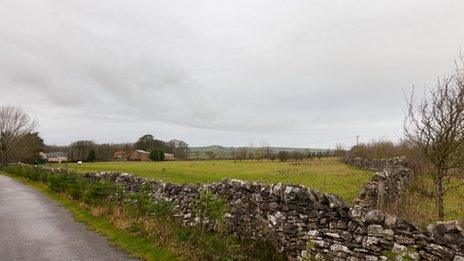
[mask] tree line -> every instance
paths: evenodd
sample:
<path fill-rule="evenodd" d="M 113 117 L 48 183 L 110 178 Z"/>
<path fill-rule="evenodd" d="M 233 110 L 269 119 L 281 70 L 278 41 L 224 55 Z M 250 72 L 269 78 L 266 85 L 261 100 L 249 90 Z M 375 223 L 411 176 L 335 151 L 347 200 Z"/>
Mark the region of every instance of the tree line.
<path fill-rule="evenodd" d="M 319 159 L 323 157 L 331 157 L 335 156 L 335 151 L 331 150 L 319 151 L 318 152 L 290 150 L 281 150 L 275 151 L 270 147 L 244 147 L 240 148 L 232 148 L 229 156 L 221 153 L 210 150 L 205 152 L 205 158 L 201 157 L 198 151 L 197 151 L 190 155 L 190 159 L 196 160 L 201 159 L 207 159 L 211 160 L 222 159 L 231 159 L 240 161 L 247 160 L 254 160 L 258 161 L 265 160 L 286 162 L 287 161 L 301 161 L 307 159 L 312 159 L 316 158 Z"/>
<path fill-rule="evenodd" d="M 166 142 L 155 138 L 150 134 L 143 135 L 134 143 L 107 143 L 99 144 L 90 140 L 80 140 L 73 142 L 69 145 L 65 146 L 46 145 L 36 130 L 37 122 L 19 107 L 13 106 L 0 106 L 0 164 L 4 166 L 10 163 L 18 162 L 27 163 L 39 163 L 45 160 L 40 157 L 41 152 L 47 153 L 52 152 L 62 152 L 67 155 L 69 161 L 84 161 L 88 162 L 99 161 L 109 161 L 114 160 L 115 152 L 123 152 L 124 157 L 128 159 L 132 151 L 137 150 L 144 150 L 151 153 L 154 160 L 164 158 L 164 153 L 172 153 L 178 159 L 182 160 L 187 159 L 189 148 L 187 143 L 181 140 L 175 139 Z"/>
<path fill-rule="evenodd" d="M 158 155 L 153 160 L 164 158 L 164 153 L 172 153 L 178 159 L 183 160 L 187 158 L 189 147 L 187 143 L 181 140 L 175 139 L 166 142 L 155 138 L 150 134 L 146 134 L 141 137 L 134 143 L 105 143 L 99 144 L 89 140 L 81 140 L 73 142 L 68 146 L 45 146 L 45 151 L 47 152 L 62 151 L 67 153 L 69 161 L 84 161 L 88 162 L 99 161 L 110 161 L 119 159 L 114 157 L 116 152 L 123 152 L 123 159 L 129 159 L 131 153 L 135 150 L 143 150 L 150 153 L 156 151 Z M 155 152 L 150 154 L 155 155 Z"/>

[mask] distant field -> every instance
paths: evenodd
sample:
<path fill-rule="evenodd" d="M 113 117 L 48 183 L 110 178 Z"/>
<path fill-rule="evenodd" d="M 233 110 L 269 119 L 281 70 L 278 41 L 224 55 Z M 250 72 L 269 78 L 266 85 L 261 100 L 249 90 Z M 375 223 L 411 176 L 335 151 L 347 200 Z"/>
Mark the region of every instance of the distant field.
<path fill-rule="evenodd" d="M 337 158 L 323 158 L 320 160 L 314 159 L 314 160 L 295 163 L 291 162 L 259 162 L 253 161 L 235 162 L 231 160 L 223 161 L 186 161 L 164 162 L 111 162 L 99 163 L 69 164 L 66 167 L 79 171 L 121 171 L 174 183 L 202 183 L 218 181 L 224 178 L 231 178 L 264 182 L 267 183 L 274 183 L 279 182 L 291 184 L 300 184 L 309 187 L 336 194 L 349 201 L 353 200 L 358 194 L 362 186 L 372 177 L 373 173 L 355 168 L 339 162 Z M 64 163 L 56 166 L 65 167 Z"/>
<path fill-rule="evenodd" d="M 210 159 L 206 152 L 213 152 L 217 159 L 234 159 L 234 153 L 241 149 L 245 149 L 247 151 L 251 151 L 257 149 L 252 147 L 227 147 L 216 145 L 210 145 L 212 146 L 198 147 L 189 147 L 189 152 L 188 159 Z M 303 148 L 281 147 L 269 147 L 270 152 L 277 154 L 279 151 L 296 152 L 304 153 L 306 156 L 310 153 L 323 153 L 331 151 L 327 149 L 309 148 Z"/>

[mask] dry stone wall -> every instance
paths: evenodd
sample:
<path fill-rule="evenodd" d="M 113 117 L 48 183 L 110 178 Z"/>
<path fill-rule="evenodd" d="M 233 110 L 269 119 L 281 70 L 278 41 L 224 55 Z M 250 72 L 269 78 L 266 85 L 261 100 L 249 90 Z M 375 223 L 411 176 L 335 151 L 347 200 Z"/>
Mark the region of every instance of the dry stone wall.
<path fill-rule="evenodd" d="M 121 185 L 127 193 L 136 192 L 149 186 L 153 200 L 170 200 L 177 206 L 177 214 L 182 220 L 184 225 L 195 225 L 204 221 L 197 218 L 191 208 L 191 204 L 200 194 L 200 190 L 208 190 L 225 198 L 230 212 L 226 214 L 229 232 L 244 238 L 253 238 L 267 241 L 291 260 L 385 260 L 390 257 L 412 259 L 464 261 L 464 231 L 458 222 L 442 223 L 431 226 L 427 230 L 423 230 L 413 224 L 362 205 L 350 206 L 337 196 L 300 186 L 280 184 L 267 185 L 261 183 L 236 180 L 228 180 L 207 184 L 192 184 L 180 185 L 151 180 L 118 172 L 84 173 L 86 178 L 95 182 L 104 181 L 116 182 Z M 66 170 L 54 169 L 48 170 L 59 174 Z"/>
<path fill-rule="evenodd" d="M 390 203 L 399 204 L 404 191 L 407 189 L 411 182 L 413 177 L 413 173 L 407 162 L 405 157 L 400 157 L 388 159 L 372 160 L 356 157 L 354 158 L 345 158 L 344 162 L 362 169 L 376 171 L 374 176 L 363 188 L 359 196 L 354 203 L 365 206 L 372 209 L 382 209 L 385 204 Z"/>

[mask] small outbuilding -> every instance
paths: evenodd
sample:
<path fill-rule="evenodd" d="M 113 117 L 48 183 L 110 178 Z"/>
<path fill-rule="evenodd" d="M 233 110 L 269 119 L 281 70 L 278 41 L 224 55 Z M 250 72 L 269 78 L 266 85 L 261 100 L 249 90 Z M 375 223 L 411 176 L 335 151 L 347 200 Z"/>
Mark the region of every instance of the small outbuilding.
<path fill-rule="evenodd" d="M 66 153 L 64 152 L 49 152 L 51 153 L 47 153 L 47 156 L 48 162 L 55 163 L 59 163 L 66 162 L 68 161 L 68 157 Z"/>
<path fill-rule="evenodd" d="M 114 154 L 113 158 L 114 160 L 123 161 L 127 160 L 127 153 L 125 151 L 119 150 L 121 151 L 116 151 Z"/>
<path fill-rule="evenodd" d="M 164 159 L 169 161 L 170 160 L 176 160 L 175 156 L 173 155 L 175 154 L 169 153 L 164 153 Z"/>
<path fill-rule="evenodd" d="M 130 160 L 139 161 L 148 161 L 150 160 L 149 156 L 149 152 L 147 152 L 143 150 L 134 150 L 130 155 Z"/>

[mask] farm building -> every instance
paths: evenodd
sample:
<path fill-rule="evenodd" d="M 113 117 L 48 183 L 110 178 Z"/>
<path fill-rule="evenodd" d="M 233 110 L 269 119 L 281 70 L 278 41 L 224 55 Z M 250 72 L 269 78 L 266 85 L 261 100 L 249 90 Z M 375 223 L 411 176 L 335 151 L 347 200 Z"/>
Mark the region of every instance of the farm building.
<path fill-rule="evenodd" d="M 64 152 L 49 152 L 51 153 L 47 153 L 47 156 L 48 162 L 59 163 L 66 162 L 68 161 L 68 157 L 66 153 Z"/>
<path fill-rule="evenodd" d="M 164 159 L 167 160 L 176 160 L 175 156 L 173 155 L 175 154 L 169 153 L 164 153 Z"/>
<path fill-rule="evenodd" d="M 134 150 L 130 155 L 130 160 L 141 161 L 148 161 L 150 160 L 149 156 L 149 152 L 147 152 L 143 150 Z"/>
<path fill-rule="evenodd" d="M 119 150 L 121 151 L 116 151 L 114 154 L 113 159 L 116 160 L 127 160 L 127 155 L 125 151 Z"/>

